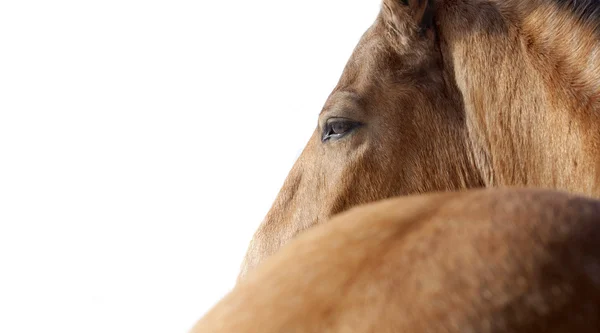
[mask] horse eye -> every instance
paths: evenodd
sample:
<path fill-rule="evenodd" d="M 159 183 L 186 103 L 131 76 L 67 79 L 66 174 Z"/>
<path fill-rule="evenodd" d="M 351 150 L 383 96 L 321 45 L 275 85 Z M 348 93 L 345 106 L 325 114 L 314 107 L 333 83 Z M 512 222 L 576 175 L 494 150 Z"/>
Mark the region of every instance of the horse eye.
<path fill-rule="evenodd" d="M 348 122 L 346 122 L 338 121 L 331 124 L 331 132 L 334 134 L 341 135 L 345 133 L 351 128 L 352 124 Z"/>
<path fill-rule="evenodd" d="M 338 139 L 350 132 L 354 129 L 361 125 L 360 123 L 352 121 L 345 119 L 337 119 L 333 118 L 333 119 L 328 120 L 323 130 L 322 139 L 322 143 L 330 139 Z"/>

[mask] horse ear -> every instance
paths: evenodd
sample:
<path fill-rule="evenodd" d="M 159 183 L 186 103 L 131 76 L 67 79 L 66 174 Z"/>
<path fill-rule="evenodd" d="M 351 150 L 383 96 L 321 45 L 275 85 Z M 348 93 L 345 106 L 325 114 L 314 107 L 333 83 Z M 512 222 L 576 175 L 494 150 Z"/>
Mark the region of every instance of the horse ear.
<path fill-rule="evenodd" d="M 427 28 L 432 22 L 432 15 L 433 11 L 432 4 L 433 0 L 383 0 L 383 5 L 386 16 L 389 23 L 396 27 L 400 32 L 407 28 L 407 24 L 416 26 L 420 29 Z"/>

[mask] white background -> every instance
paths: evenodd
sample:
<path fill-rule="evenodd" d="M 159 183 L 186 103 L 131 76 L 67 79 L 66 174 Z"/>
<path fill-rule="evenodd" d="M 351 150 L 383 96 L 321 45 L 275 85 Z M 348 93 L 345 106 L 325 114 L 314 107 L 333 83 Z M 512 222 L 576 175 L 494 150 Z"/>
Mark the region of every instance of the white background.
<path fill-rule="evenodd" d="M 316 126 L 318 112 L 337 81 L 352 50 L 379 10 L 380 0 L 230 1 L 150 1 L 114 0 L 92 1 L 6 1 L 0 2 L 0 332 L 12 333 L 25 332 L 185 332 L 233 286 L 247 244 L 275 197 L 288 172 Z"/>

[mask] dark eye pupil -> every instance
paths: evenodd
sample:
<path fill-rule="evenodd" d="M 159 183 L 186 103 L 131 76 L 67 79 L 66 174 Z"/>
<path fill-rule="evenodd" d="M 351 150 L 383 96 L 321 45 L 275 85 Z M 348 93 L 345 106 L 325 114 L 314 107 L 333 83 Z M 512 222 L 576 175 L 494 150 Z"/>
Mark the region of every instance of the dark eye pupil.
<path fill-rule="evenodd" d="M 338 139 L 344 136 L 348 133 L 352 131 L 357 127 L 361 125 L 360 123 L 344 119 L 331 119 L 326 125 L 323 130 L 321 139 L 323 143 L 324 142 L 330 139 Z"/>
<path fill-rule="evenodd" d="M 350 124 L 347 122 L 336 122 L 332 124 L 331 125 L 331 129 L 334 135 L 335 134 L 342 134 L 348 131 L 350 127 Z"/>

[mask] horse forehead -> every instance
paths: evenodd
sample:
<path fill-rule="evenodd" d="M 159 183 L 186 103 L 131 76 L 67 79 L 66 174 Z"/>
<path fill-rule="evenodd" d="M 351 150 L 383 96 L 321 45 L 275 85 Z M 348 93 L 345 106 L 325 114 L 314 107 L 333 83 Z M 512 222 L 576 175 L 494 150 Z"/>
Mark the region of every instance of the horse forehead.
<path fill-rule="evenodd" d="M 336 87 L 330 96 L 332 103 L 344 97 L 359 102 L 361 98 L 366 98 L 367 93 L 375 82 L 385 76 L 385 72 L 388 67 L 389 62 L 387 50 L 384 39 L 379 36 L 368 37 L 360 41 L 350 58 L 344 70 Z M 337 93 L 340 91 L 346 92 L 350 92 L 354 95 L 341 95 Z"/>
<path fill-rule="evenodd" d="M 362 65 L 368 64 L 382 58 L 387 48 L 387 40 L 384 35 L 384 30 L 376 24 L 376 25 L 370 27 L 360 40 L 349 61 L 359 63 Z"/>
<path fill-rule="evenodd" d="M 338 87 L 338 89 L 334 90 L 329 97 L 326 102 L 320 114 L 326 113 L 331 110 L 336 108 L 345 109 L 353 109 L 362 108 L 364 103 L 364 98 L 356 91 L 352 89 L 343 89 L 342 87 Z"/>

